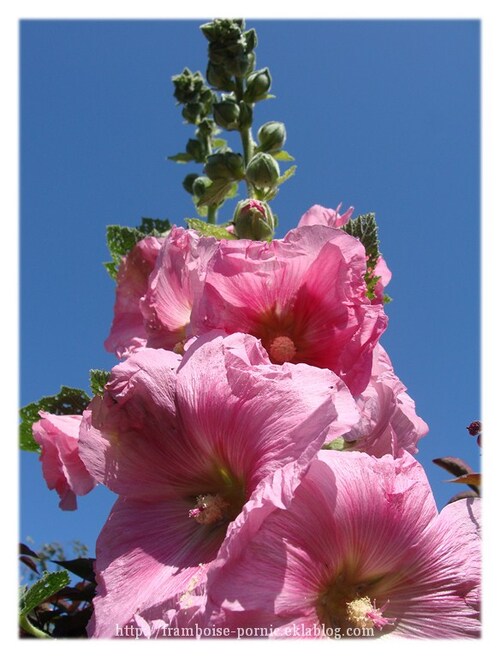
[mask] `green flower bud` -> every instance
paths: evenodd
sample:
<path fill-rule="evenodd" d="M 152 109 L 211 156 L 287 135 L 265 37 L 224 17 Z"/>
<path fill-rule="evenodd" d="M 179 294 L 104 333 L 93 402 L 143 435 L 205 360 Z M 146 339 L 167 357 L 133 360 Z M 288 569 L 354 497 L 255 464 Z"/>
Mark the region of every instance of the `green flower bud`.
<path fill-rule="evenodd" d="M 275 223 L 273 215 L 269 206 L 264 202 L 253 199 L 248 199 L 239 202 L 236 207 L 233 220 L 237 237 L 241 239 L 266 240 L 271 240 L 273 236 Z"/>
<path fill-rule="evenodd" d="M 210 179 L 204 176 L 199 176 L 193 181 L 192 188 L 192 194 L 200 199 L 202 197 L 206 190 L 212 183 Z"/>
<path fill-rule="evenodd" d="M 271 189 L 275 186 L 280 175 L 279 165 L 271 155 L 266 153 L 257 153 L 250 161 L 246 170 L 246 177 L 249 183 L 259 190 Z"/>
<path fill-rule="evenodd" d="M 281 122 L 275 121 L 271 121 L 264 124 L 259 128 L 257 136 L 258 136 L 259 146 L 260 150 L 270 153 L 278 151 L 282 149 L 286 140 L 286 132 L 285 125 Z"/>
<path fill-rule="evenodd" d="M 218 103 L 214 103 L 213 108 L 213 115 L 216 123 L 223 128 L 230 130 L 239 130 L 239 123 L 240 109 L 237 103 L 233 100 L 226 99 Z"/>
<path fill-rule="evenodd" d="M 244 95 L 244 99 L 248 102 L 252 103 L 261 100 L 265 98 L 271 86 L 271 77 L 268 67 L 254 72 L 249 75 L 247 79 L 247 88 Z"/>
<path fill-rule="evenodd" d="M 204 173 L 212 180 L 220 179 L 235 180 L 241 180 L 244 175 L 244 162 L 242 156 L 239 154 L 228 151 L 229 152 L 218 153 L 208 156 L 206 162 Z"/>
<path fill-rule="evenodd" d="M 187 121 L 192 124 L 196 124 L 200 116 L 203 111 L 203 107 L 201 103 L 187 103 L 182 110 L 182 117 Z"/>
<path fill-rule="evenodd" d="M 174 96 L 179 103 L 188 103 L 197 102 L 204 85 L 204 81 L 200 72 L 193 73 L 186 67 L 181 74 L 171 77 L 174 85 Z"/>
<path fill-rule="evenodd" d="M 199 174 L 195 173 L 191 173 L 186 176 L 183 181 L 182 184 L 184 188 L 188 193 L 192 195 L 193 193 L 193 184 L 195 180 L 199 177 Z"/>
<path fill-rule="evenodd" d="M 186 146 L 186 152 L 197 162 L 204 162 L 207 152 L 205 147 L 199 140 L 195 139 L 189 139 Z"/>
<path fill-rule="evenodd" d="M 198 138 L 206 138 L 212 136 L 216 129 L 215 123 L 212 119 L 204 118 L 199 123 L 197 127 L 196 134 Z M 203 139 L 199 141 L 204 141 Z"/>
<path fill-rule="evenodd" d="M 207 80 L 212 87 L 222 91 L 234 91 L 235 87 L 235 83 L 234 82 L 222 66 L 218 66 L 209 61 L 206 74 Z"/>
<path fill-rule="evenodd" d="M 257 36 L 256 30 L 252 28 L 244 33 L 244 36 L 246 44 L 246 48 L 247 54 L 254 50 L 257 46 L 258 41 Z"/>

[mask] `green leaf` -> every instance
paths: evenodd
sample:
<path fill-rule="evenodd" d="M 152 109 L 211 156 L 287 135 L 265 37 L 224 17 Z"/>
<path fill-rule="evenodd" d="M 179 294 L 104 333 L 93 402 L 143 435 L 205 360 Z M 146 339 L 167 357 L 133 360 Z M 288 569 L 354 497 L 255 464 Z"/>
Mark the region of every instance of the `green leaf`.
<path fill-rule="evenodd" d="M 46 572 L 42 575 L 41 579 L 26 591 L 23 594 L 20 601 L 20 615 L 25 616 L 35 608 L 69 584 L 70 580 L 68 573 L 64 570 L 50 573 Z"/>
<path fill-rule="evenodd" d="M 194 159 L 191 155 L 187 153 L 182 152 L 180 153 L 175 154 L 177 155 L 170 156 L 169 155 L 167 159 L 178 163 L 187 163 L 193 160 Z"/>
<path fill-rule="evenodd" d="M 294 165 L 285 171 L 283 175 L 278 178 L 277 185 L 280 185 L 294 175 L 297 168 L 297 167 L 298 166 Z"/>
<path fill-rule="evenodd" d="M 40 452 L 40 448 L 33 438 L 32 433 L 32 424 L 40 419 L 39 411 L 45 411 L 57 415 L 82 414 L 90 402 L 90 398 L 84 390 L 62 386 L 60 392 L 55 395 L 42 398 L 38 401 L 29 404 L 20 410 L 21 423 L 20 426 L 20 448 L 27 451 Z"/>
<path fill-rule="evenodd" d="M 118 269 L 123 258 L 139 241 L 148 236 L 160 237 L 166 233 L 171 227 L 170 222 L 166 220 L 146 218 L 142 218 L 141 225 L 135 228 L 116 225 L 108 225 L 106 231 L 106 238 L 108 249 L 113 261 L 104 264 L 106 269 L 112 278 L 116 279 Z"/>
<path fill-rule="evenodd" d="M 376 265 L 380 255 L 379 248 L 378 229 L 374 213 L 369 213 L 357 217 L 346 223 L 342 228 L 348 234 L 359 239 L 362 243 L 365 249 L 367 257 L 367 267 L 373 269 Z"/>
<path fill-rule="evenodd" d="M 272 153 L 272 155 L 276 160 L 285 161 L 294 161 L 294 157 L 292 156 L 287 152 L 283 150 L 274 153 Z"/>
<path fill-rule="evenodd" d="M 217 225 L 210 224 L 198 219 L 194 218 L 185 220 L 189 228 L 197 231 L 203 235 L 210 236 L 220 239 L 227 239 L 232 240 L 237 239 L 235 235 L 228 232 L 225 227 L 229 226 L 229 224 Z"/>
<path fill-rule="evenodd" d="M 219 179 L 212 182 L 206 189 L 202 196 L 198 199 L 197 206 L 212 205 L 220 205 L 225 199 L 230 191 L 232 190 L 233 182 L 222 179 Z"/>
<path fill-rule="evenodd" d="M 222 149 L 226 147 L 227 145 L 227 140 L 221 138 L 217 138 L 212 140 L 212 147 L 215 149 Z"/>
<path fill-rule="evenodd" d="M 374 270 L 381 255 L 379 249 L 378 229 L 374 213 L 370 213 L 356 217 L 346 223 L 342 228 L 345 232 L 360 240 L 364 247 L 367 257 L 367 269 L 365 277 L 365 281 L 367 286 L 367 297 L 371 300 L 375 298 L 375 287 L 380 278 L 374 275 Z M 393 300 L 388 295 L 384 295 L 383 299 L 383 303 L 387 303 Z"/>
<path fill-rule="evenodd" d="M 104 392 L 104 388 L 110 376 L 110 372 L 102 370 L 96 369 L 91 369 L 89 373 L 90 382 L 90 386 L 91 390 L 94 395 L 103 396 Z"/>

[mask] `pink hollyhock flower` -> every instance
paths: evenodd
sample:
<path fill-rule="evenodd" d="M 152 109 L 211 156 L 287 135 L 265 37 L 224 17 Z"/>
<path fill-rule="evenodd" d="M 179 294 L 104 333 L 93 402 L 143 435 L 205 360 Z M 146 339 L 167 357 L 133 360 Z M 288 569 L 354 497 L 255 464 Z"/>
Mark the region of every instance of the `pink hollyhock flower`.
<path fill-rule="evenodd" d="M 210 237 L 200 237 L 195 231 L 174 227 L 165 241 L 159 255 L 144 296 L 141 300 L 140 305 L 146 328 L 148 347 L 171 349 L 179 349 L 188 336 L 187 331 L 191 316 L 191 310 L 196 297 L 201 294 L 207 263 L 217 247 L 217 239 Z"/>
<path fill-rule="evenodd" d="M 269 514 L 253 537 L 238 547 L 235 541 L 210 574 L 207 585 L 209 596 L 207 615 L 211 614 L 211 624 L 233 628 L 267 628 L 273 637 L 361 637 L 387 635 L 411 638 L 462 638 L 479 636 L 479 588 L 480 584 L 479 499 L 460 500 L 447 506 L 438 514 L 428 481 L 421 466 L 407 453 L 394 460 L 390 455 L 379 459 L 360 453 L 321 452 L 297 489 L 289 507 Z"/>
<path fill-rule="evenodd" d="M 219 328 L 229 333 L 239 331 L 259 337 L 274 363 L 304 363 L 332 370 L 344 380 L 354 395 L 361 394 L 370 379 L 373 349 L 388 322 L 382 305 L 373 305 L 367 297 L 364 276 L 366 269 L 365 251 L 361 243 L 341 230 L 324 226 L 306 226 L 291 231 L 282 239 L 268 243 L 243 240 L 222 242 L 208 265 L 203 295 L 191 314 L 192 332 L 199 335 L 213 328 Z"/>
<path fill-rule="evenodd" d="M 145 348 L 114 368 L 103 398 L 95 397 L 84 415 L 80 437 L 82 459 L 94 477 L 120 495 L 98 539 L 96 564 L 98 595 L 94 601 L 95 615 L 90 632 L 96 637 L 113 636 L 117 625 L 126 624 L 136 612 L 147 621 L 162 618 L 161 609 L 175 609 L 175 602 L 188 606 L 200 587 L 203 601 L 205 574 L 241 512 L 251 517 L 253 528 L 274 505 L 285 505 L 304 470 L 324 442 L 329 423 L 334 423 L 340 433 L 349 429 L 360 418 L 347 387 L 331 372 L 300 364 L 272 365 L 258 340 L 248 335 L 216 336 L 211 334 L 193 343 L 183 358 L 166 350 Z M 274 487 L 278 494 L 264 498 L 264 494 Z M 283 482 L 283 467 L 293 469 Z"/>
<path fill-rule="evenodd" d="M 114 317 L 110 333 L 104 344 L 107 351 L 113 352 L 120 358 L 124 358 L 147 343 L 147 333 L 143 316 L 139 304 L 141 299 L 147 291 L 149 277 L 154 268 L 157 257 L 164 238 L 146 237 L 135 245 L 123 260 L 118 271 Z"/>
<path fill-rule="evenodd" d="M 365 390 L 356 399 L 360 415 L 360 422 L 347 433 L 343 435 L 345 449 L 354 449 L 378 457 L 388 454 L 397 455 L 402 448 L 412 454 L 417 453 L 417 443 L 429 430 L 428 425 L 416 414 L 414 402 L 406 392 L 406 388 L 395 374 L 390 359 L 379 343 L 375 348 L 371 379 Z M 329 434 L 329 441 L 337 438 Z"/>
<path fill-rule="evenodd" d="M 41 455 L 42 471 L 49 490 L 56 490 L 60 498 L 59 507 L 63 510 L 73 510 L 77 508 L 76 496 L 88 494 L 96 486 L 96 481 L 88 472 L 78 454 L 78 438 L 82 415 L 56 415 L 41 411 L 39 412 L 40 420 L 33 424 L 32 430 L 34 439 L 41 447 Z"/>
<path fill-rule="evenodd" d="M 327 208 L 320 205 L 314 205 L 307 211 L 302 216 L 298 224 L 299 227 L 305 226 L 320 225 L 335 227 L 339 228 L 346 224 L 351 218 L 354 208 L 353 206 L 349 207 L 347 211 L 341 214 L 340 212 L 342 204 L 340 203 L 336 209 Z"/>

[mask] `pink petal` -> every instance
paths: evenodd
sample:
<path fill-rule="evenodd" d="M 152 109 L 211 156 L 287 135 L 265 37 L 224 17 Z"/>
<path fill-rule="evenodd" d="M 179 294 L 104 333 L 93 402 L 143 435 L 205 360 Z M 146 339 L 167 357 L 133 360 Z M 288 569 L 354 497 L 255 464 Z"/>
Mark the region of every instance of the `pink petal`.
<path fill-rule="evenodd" d="M 40 459 L 45 480 L 49 489 L 55 489 L 61 498 L 59 507 L 64 510 L 76 510 L 76 495 L 84 495 L 93 489 L 96 483 L 94 479 L 87 470 L 79 455 L 78 436 L 82 415 L 56 415 L 41 411 L 40 420 L 33 424 L 33 435 L 35 440 L 42 448 Z"/>
<path fill-rule="evenodd" d="M 150 618 L 144 611 L 177 596 L 189 597 L 196 586 L 203 583 L 205 570 L 200 564 L 213 560 L 221 542 L 220 531 L 193 523 L 188 516 L 189 502 L 181 500 L 153 503 L 119 497 L 98 539 L 96 569 L 98 588 L 94 601 L 95 613 L 88 630 L 93 638 L 115 637 L 118 628 L 127 624 L 137 612 L 143 617 Z"/>
<path fill-rule="evenodd" d="M 110 334 L 104 344 L 107 351 L 116 353 L 119 358 L 124 358 L 145 344 L 147 336 L 143 317 L 139 305 L 141 297 L 146 293 L 149 277 L 154 267 L 163 239 L 148 236 L 136 244 L 123 260 L 118 272 L 114 316 Z"/>
<path fill-rule="evenodd" d="M 195 298 L 201 293 L 207 264 L 219 244 L 215 238 L 201 237 L 193 231 L 173 227 L 161 250 L 145 296 L 141 303 L 141 308 L 145 319 L 148 338 L 148 346 L 172 349 L 186 338 L 186 330 L 191 318 L 191 311 Z"/>

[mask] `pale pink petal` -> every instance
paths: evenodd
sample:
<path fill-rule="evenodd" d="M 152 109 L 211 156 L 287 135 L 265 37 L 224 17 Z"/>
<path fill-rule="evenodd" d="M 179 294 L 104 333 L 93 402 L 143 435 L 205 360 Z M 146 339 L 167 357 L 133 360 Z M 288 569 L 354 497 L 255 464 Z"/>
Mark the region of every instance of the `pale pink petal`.
<path fill-rule="evenodd" d="M 201 237 L 193 231 L 174 227 L 164 242 L 149 282 L 148 289 L 140 304 L 146 327 L 148 346 L 172 349 L 186 338 L 186 332 L 191 316 L 192 307 L 195 299 L 202 291 L 207 263 L 215 251 L 218 244 L 215 238 Z"/>
<path fill-rule="evenodd" d="M 175 417 L 175 399 L 176 371 L 180 361 L 179 356 L 167 351 L 144 348 L 113 369 L 104 397 L 95 397 L 84 414 L 80 435 L 80 455 L 90 473 L 116 493 L 151 500 L 160 500 L 164 499 L 171 467 L 171 460 L 175 448 L 172 443 L 177 433 L 177 421 Z"/>
<path fill-rule="evenodd" d="M 205 570 L 200 564 L 213 560 L 222 540 L 224 529 L 215 529 L 193 523 L 188 516 L 189 501 L 177 500 L 155 503 L 119 498 L 114 507 L 97 541 L 96 571 L 98 587 L 94 601 L 95 613 L 88 630 L 93 638 L 114 637 L 117 633 L 117 627 L 125 626 L 138 611 L 147 621 L 149 616 L 142 612 L 181 593 L 187 599 L 196 586 L 204 582 Z"/>
<path fill-rule="evenodd" d="M 210 570 L 208 577 L 208 600 L 205 623 L 242 629 L 249 625 L 273 628 L 275 637 L 284 637 L 286 630 L 302 625 L 302 637 L 312 637 L 311 629 L 324 623 L 339 625 L 342 631 L 354 623 L 347 618 L 347 602 L 366 596 L 382 624 L 380 632 L 408 637 L 477 637 L 479 630 L 478 613 L 479 557 L 477 499 L 451 504 L 438 516 L 429 485 L 422 467 L 406 452 L 398 460 L 389 456 L 379 459 L 360 453 L 323 452 L 311 465 L 292 499 L 284 508 L 279 504 L 267 513 L 256 529 L 234 535 L 231 546 Z M 330 596 L 338 597 L 333 619 L 322 617 L 322 607 Z M 279 491 L 272 494 L 279 499 Z"/>
<path fill-rule="evenodd" d="M 113 322 L 110 333 L 104 344 L 107 351 L 113 352 L 120 358 L 126 357 L 141 347 L 146 344 L 147 335 L 142 314 L 139 306 L 141 298 L 147 291 L 149 277 L 154 267 L 162 242 L 164 238 L 146 237 L 135 245 L 132 249 L 124 258 L 118 271 L 116 297 Z"/>
<path fill-rule="evenodd" d="M 79 455 L 78 438 L 82 415 L 57 415 L 40 411 L 40 420 L 33 424 L 33 436 L 35 440 L 41 447 L 41 455 L 42 471 L 49 489 L 55 489 L 61 498 L 59 506 L 64 510 L 73 510 L 77 508 L 76 495 L 85 495 L 94 488 L 96 482 L 87 470 Z"/>
<path fill-rule="evenodd" d="M 339 228 L 346 224 L 350 219 L 354 210 L 352 206 L 343 214 L 340 213 L 341 205 L 340 203 L 336 209 L 327 208 L 319 205 L 314 205 L 299 219 L 298 227 L 316 225 L 321 225 Z"/>

